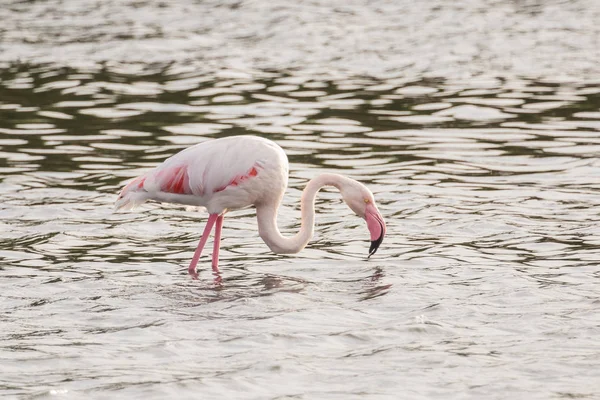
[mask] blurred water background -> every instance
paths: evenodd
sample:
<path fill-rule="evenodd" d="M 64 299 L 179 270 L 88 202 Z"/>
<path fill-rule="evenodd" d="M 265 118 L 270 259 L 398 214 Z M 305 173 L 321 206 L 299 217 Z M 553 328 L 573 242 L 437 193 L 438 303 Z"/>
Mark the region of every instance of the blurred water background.
<path fill-rule="evenodd" d="M 3 0 L 0 4 L 0 396 L 10 398 L 391 399 L 600 399 L 600 23 L 600 3 L 595 0 L 332 1 L 54 0 L 25 1 Z M 111 206 L 121 185 L 184 147 L 209 139 L 240 134 L 256 134 L 276 140 L 290 156 L 291 180 L 280 214 L 280 227 L 288 236 L 298 229 L 300 193 L 308 179 L 323 171 L 343 173 L 369 185 L 388 224 L 388 234 L 377 255 L 366 261 L 369 236 L 364 222 L 353 216 L 333 190 L 319 196 L 316 236 L 307 249 L 295 256 L 274 256 L 258 237 L 253 209 L 231 213 L 226 216 L 221 260 L 222 284 L 214 284 L 207 253 L 200 262 L 200 280 L 192 281 L 185 271 L 206 219 L 205 212 L 151 203 L 132 213 L 114 214 Z"/>

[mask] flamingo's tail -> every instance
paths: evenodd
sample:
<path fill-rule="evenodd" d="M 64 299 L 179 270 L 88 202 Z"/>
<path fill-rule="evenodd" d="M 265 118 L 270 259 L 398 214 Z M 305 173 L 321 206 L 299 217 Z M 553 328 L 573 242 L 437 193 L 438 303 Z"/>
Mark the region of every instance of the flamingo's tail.
<path fill-rule="evenodd" d="M 119 195 L 114 208 L 115 211 L 122 210 L 130 210 L 145 202 L 148 198 L 148 192 L 144 188 L 145 176 L 140 176 L 132 181 L 123 188 Z"/>

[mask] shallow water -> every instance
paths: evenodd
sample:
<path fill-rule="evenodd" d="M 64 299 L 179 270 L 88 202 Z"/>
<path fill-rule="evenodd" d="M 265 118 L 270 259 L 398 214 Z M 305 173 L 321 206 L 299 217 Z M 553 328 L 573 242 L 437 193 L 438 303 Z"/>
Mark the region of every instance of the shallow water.
<path fill-rule="evenodd" d="M 600 16 L 593 2 L 472 2 L 413 7 L 402 4 L 352 2 L 329 8 L 318 2 L 271 3 L 104 2 L 46 2 L 13 2 L 0 10 L 3 55 L 0 85 L 0 396 L 23 398 L 357 398 L 372 399 L 527 398 L 600 398 L 600 267 L 600 98 L 596 17 Z M 200 280 L 192 281 L 185 271 L 206 219 L 206 212 L 170 205 L 147 204 L 134 212 L 113 214 L 112 206 L 121 185 L 188 145 L 239 133 L 261 135 L 279 143 L 290 157 L 290 185 L 280 212 L 280 229 L 289 236 L 298 229 L 300 194 L 308 179 L 323 171 L 343 173 L 369 185 L 388 224 L 388 234 L 376 256 L 366 259 L 370 239 L 364 222 L 351 215 L 333 189 L 320 193 L 315 239 L 300 255 L 275 256 L 258 237 L 253 209 L 226 214 L 219 285 L 210 271 L 209 252 L 200 260 Z M 474 24 L 451 24 L 459 15 L 473 19 Z"/>

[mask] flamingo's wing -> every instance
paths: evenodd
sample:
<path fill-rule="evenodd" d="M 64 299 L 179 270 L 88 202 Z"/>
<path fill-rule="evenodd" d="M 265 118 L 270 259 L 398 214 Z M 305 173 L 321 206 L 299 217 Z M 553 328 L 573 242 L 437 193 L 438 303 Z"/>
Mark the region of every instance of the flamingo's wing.
<path fill-rule="evenodd" d="M 157 191 L 176 194 L 193 195 L 203 197 L 223 190 L 230 186 L 236 186 L 245 180 L 257 174 L 262 165 L 260 158 L 260 149 L 252 147 L 251 142 L 237 143 L 233 141 L 212 141 L 193 146 L 173 156 L 150 172 L 144 184 L 144 189 L 150 192 Z"/>
<path fill-rule="evenodd" d="M 117 201 L 116 208 L 130 208 L 149 199 L 197 205 L 205 204 L 212 195 L 232 188 L 245 187 L 243 183 L 260 174 L 263 169 L 274 169 L 280 163 L 285 169 L 285 176 L 287 180 L 287 159 L 283 150 L 270 141 L 261 138 L 237 136 L 201 143 L 186 149 L 169 158 L 151 171 L 135 179 L 124 188 Z M 273 157 L 274 149 L 278 157 Z"/>
<path fill-rule="evenodd" d="M 198 196 L 203 196 L 220 191 L 231 185 L 235 186 L 248 177 L 259 173 L 256 169 L 260 164 L 257 154 L 250 149 L 234 144 L 226 147 L 223 142 L 216 141 L 199 144 L 174 155 L 156 168 L 152 173 L 158 190 L 165 192 L 183 194 L 192 194 Z"/>

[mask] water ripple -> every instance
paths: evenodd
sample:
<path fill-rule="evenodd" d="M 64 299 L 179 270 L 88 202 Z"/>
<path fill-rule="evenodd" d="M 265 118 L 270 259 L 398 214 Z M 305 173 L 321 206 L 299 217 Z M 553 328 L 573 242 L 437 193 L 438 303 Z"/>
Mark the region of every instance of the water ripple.
<path fill-rule="evenodd" d="M 597 30 L 595 7 L 583 0 L 562 4 L 506 4 L 469 1 L 476 8 L 444 5 L 442 14 L 425 5 L 357 2 L 336 6 L 251 2 L 94 3 L 84 2 L 12 2 L 0 10 L 3 59 L 37 60 L 33 63 L 0 63 L 0 317 L 0 394 L 11 397 L 151 397 L 362 398 L 493 398 L 600 397 L 598 389 L 600 220 L 600 92 L 597 80 L 588 79 L 598 47 L 588 40 Z M 318 216 L 315 236 L 309 247 L 294 257 L 273 255 L 258 237 L 254 210 L 227 214 L 221 253 L 221 275 L 215 276 L 203 256 L 199 281 L 191 280 L 185 270 L 206 219 L 206 211 L 150 203 L 129 214 L 113 214 L 112 204 L 121 185 L 190 144 L 238 134 L 258 134 L 277 141 L 290 156 L 291 178 L 278 223 L 287 236 L 298 230 L 299 200 L 307 180 L 326 170 L 362 179 L 372 190 L 388 223 L 388 235 L 376 256 L 366 260 L 369 239 L 363 222 L 353 217 L 334 190 L 324 190 L 317 199 Z M 464 24 L 453 23 L 462 12 L 481 18 Z M 126 19 L 134 9 L 137 22 Z M 60 57 L 63 63 L 42 63 Z"/>

